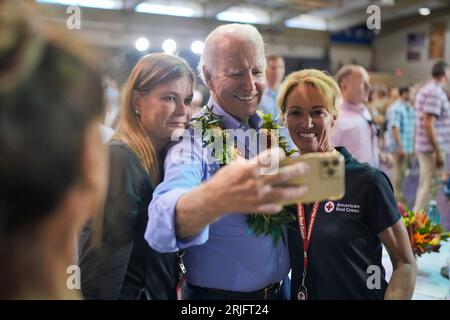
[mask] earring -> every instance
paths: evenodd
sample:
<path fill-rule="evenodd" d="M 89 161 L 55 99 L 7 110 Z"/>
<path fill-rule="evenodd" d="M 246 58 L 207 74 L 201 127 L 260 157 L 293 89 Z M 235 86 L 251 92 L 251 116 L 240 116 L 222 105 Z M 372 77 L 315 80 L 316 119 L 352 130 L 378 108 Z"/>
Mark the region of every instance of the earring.
<path fill-rule="evenodd" d="M 139 111 L 137 110 L 135 110 L 136 115 L 140 115 Z"/>

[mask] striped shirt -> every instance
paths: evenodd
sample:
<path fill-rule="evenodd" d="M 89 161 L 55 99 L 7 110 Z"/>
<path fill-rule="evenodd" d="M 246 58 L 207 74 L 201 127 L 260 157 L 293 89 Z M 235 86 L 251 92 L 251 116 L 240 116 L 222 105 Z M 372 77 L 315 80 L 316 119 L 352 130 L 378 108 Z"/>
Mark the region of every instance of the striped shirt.
<path fill-rule="evenodd" d="M 418 91 L 415 102 L 416 108 L 416 135 L 415 146 L 416 152 L 432 152 L 433 150 L 426 133 L 423 123 L 424 113 L 432 114 L 436 116 L 435 127 L 436 137 L 437 143 L 441 151 L 448 152 L 450 151 L 450 105 L 447 96 L 442 87 L 442 86 L 433 80 L 431 80 Z"/>
<path fill-rule="evenodd" d="M 394 138 L 392 134 L 392 128 L 396 127 L 400 135 L 400 141 L 403 148 L 404 152 L 409 153 L 413 153 L 414 149 L 414 140 L 415 118 L 415 111 L 413 107 L 407 102 L 403 101 L 399 99 L 391 106 L 387 112 L 386 119 L 387 121 L 388 137 L 386 140 L 386 144 L 389 152 L 394 152 L 398 149 Z"/>

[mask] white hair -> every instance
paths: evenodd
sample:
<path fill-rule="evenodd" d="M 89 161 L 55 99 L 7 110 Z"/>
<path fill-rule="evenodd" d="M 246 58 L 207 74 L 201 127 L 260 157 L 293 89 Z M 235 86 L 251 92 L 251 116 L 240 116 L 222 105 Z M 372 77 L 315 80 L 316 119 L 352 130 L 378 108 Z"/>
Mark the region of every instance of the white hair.
<path fill-rule="evenodd" d="M 337 72 L 334 78 L 337 82 L 340 88 L 342 89 L 342 82 L 351 75 L 356 72 L 367 73 L 366 69 L 360 65 L 352 64 L 349 64 L 342 66 Z"/>
<path fill-rule="evenodd" d="M 211 46 L 214 46 L 215 44 L 214 40 L 220 36 L 228 36 L 237 39 L 251 42 L 262 49 L 263 55 L 264 57 L 264 42 L 261 34 L 253 25 L 233 23 L 234 24 L 228 24 L 222 25 L 213 30 L 205 39 L 204 49 L 200 57 L 197 69 L 200 77 L 206 85 L 206 83 L 203 72 L 203 67 L 210 65 L 212 56 L 211 51 Z"/>

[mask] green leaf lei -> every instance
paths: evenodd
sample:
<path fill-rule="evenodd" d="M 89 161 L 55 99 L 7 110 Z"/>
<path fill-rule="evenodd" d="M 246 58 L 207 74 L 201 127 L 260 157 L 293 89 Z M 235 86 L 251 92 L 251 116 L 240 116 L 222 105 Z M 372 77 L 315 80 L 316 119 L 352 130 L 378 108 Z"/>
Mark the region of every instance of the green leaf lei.
<path fill-rule="evenodd" d="M 210 146 L 214 144 L 217 136 L 222 134 L 222 152 L 216 152 L 216 158 L 221 167 L 238 158 L 238 151 L 235 146 L 231 146 L 226 143 L 228 138 L 222 121 L 222 117 L 214 113 L 212 108 L 205 106 L 205 111 L 201 116 L 191 119 L 191 125 L 197 130 L 201 130 L 202 136 L 202 147 Z M 295 220 L 295 216 L 288 207 L 284 207 L 278 214 L 248 214 L 247 223 L 250 229 L 258 236 L 262 234 L 266 236 L 271 235 L 274 240 L 275 246 L 281 238 L 285 245 L 285 238 L 283 235 L 283 226 L 287 226 L 287 224 Z M 261 128 L 267 130 L 268 134 L 268 142 L 270 145 L 270 136 L 271 130 L 276 130 L 281 129 L 279 125 L 273 121 L 271 114 L 265 114 L 258 112 L 263 121 Z M 285 137 L 279 135 L 278 140 L 279 147 L 281 147 L 288 157 L 298 151 L 288 149 L 288 143 Z"/>

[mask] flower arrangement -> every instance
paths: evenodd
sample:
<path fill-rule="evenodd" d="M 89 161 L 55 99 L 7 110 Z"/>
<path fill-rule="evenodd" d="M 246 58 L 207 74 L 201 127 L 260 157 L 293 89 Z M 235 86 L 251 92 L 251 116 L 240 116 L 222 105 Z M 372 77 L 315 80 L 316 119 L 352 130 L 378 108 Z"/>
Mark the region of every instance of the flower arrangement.
<path fill-rule="evenodd" d="M 222 121 L 222 117 L 213 112 L 213 108 L 205 106 L 202 115 L 191 120 L 191 125 L 197 130 L 202 131 L 202 147 L 213 146 L 217 147 L 217 143 L 223 143 L 218 149 L 222 152 L 216 152 L 215 156 L 217 163 L 221 166 L 226 165 L 237 159 L 240 154 L 235 145 L 229 143 L 229 138 Z M 295 215 L 285 206 L 278 214 L 248 214 L 247 223 L 250 229 L 258 236 L 262 234 L 273 237 L 275 245 L 281 239 L 284 243 L 283 230 L 283 226 L 295 220 Z M 267 136 L 267 148 L 271 147 L 272 138 L 277 138 L 278 146 L 285 152 L 286 156 L 290 156 L 298 151 L 289 149 L 287 141 L 283 136 L 274 135 L 272 134 L 281 127 L 273 121 L 271 114 L 258 113 L 262 120 L 262 124 L 260 130 L 260 134 Z"/>
<path fill-rule="evenodd" d="M 441 241 L 447 241 L 450 237 L 450 233 L 443 230 L 440 224 L 437 224 L 431 221 L 423 209 L 418 212 L 414 212 L 402 204 L 398 202 L 398 208 L 402 216 L 402 219 L 405 225 L 409 235 L 410 241 L 414 255 L 419 256 L 425 253 L 434 252 L 439 252 Z"/>

